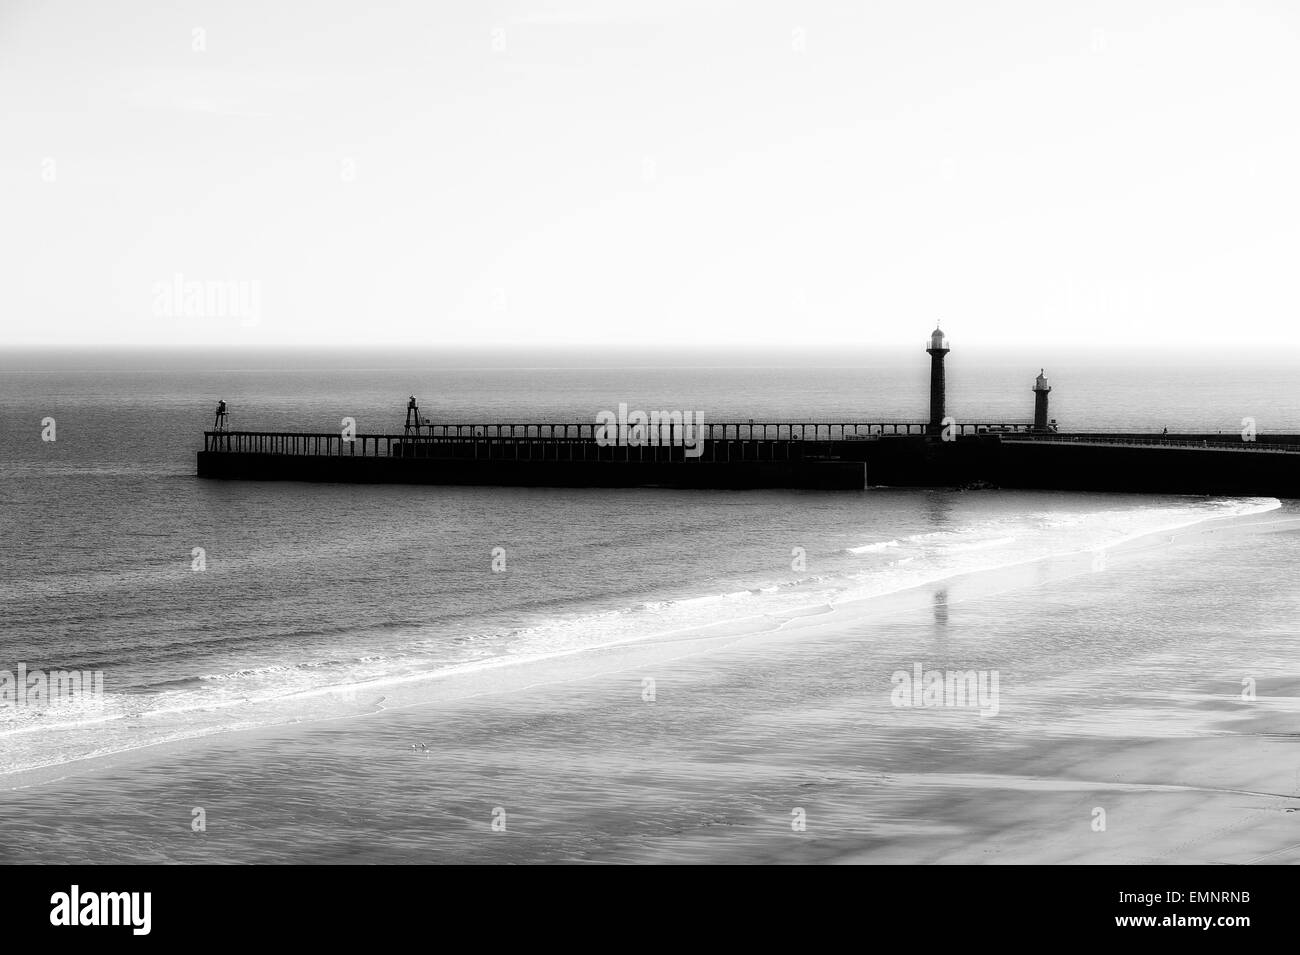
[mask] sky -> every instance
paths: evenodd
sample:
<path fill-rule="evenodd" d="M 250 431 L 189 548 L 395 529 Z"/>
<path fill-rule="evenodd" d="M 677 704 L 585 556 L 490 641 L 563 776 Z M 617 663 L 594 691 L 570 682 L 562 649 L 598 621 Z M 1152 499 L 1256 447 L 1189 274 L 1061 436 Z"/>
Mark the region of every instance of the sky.
<path fill-rule="evenodd" d="M 1300 5 L 1283 2 L 694 2 L 456 2 L 0 0 L 0 308 L 0 345 L 399 347 L 515 346 L 701 348 L 916 345 L 940 322 L 955 346 L 1299 345 L 1300 173 Z"/>

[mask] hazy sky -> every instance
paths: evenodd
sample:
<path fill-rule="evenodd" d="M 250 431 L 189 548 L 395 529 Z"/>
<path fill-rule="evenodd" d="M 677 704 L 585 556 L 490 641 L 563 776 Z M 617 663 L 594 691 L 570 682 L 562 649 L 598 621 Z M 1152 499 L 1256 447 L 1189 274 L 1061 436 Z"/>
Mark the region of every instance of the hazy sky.
<path fill-rule="evenodd" d="M 0 0 L 0 247 L 4 343 L 527 344 L 916 344 L 940 319 L 957 348 L 966 343 L 1300 343 L 1300 122 L 1300 5 L 1293 2 L 676 2 L 363 2 Z M 222 282 L 245 296 L 220 302 Z"/>

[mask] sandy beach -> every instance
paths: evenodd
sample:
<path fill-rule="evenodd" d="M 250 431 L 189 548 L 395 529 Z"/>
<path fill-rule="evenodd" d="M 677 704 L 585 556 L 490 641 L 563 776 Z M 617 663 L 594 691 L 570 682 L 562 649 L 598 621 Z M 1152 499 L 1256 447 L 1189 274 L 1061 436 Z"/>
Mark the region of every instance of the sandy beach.
<path fill-rule="evenodd" d="M 1285 627 L 1239 635 L 1209 613 L 1215 598 L 1201 577 L 1236 585 L 1270 549 L 1295 545 L 1296 516 L 1287 509 L 1137 539 L 1109 553 L 1103 570 L 1085 553 L 960 576 L 879 598 L 593 650 L 354 691 L 362 715 L 216 735 L 7 776 L 0 797 L 0 858 L 6 862 L 460 862 L 1283 863 L 1300 861 L 1300 773 L 1295 768 L 1300 698 Z M 897 677 L 921 668 L 998 674 L 996 713 L 970 705 L 897 705 Z M 1114 597 L 1116 589 L 1144 587 L 1166 630 L 1153 640 Z M 1281 589 L 1261 591 L 1251 610 L 1282 621 L 1294 598 Z"/>

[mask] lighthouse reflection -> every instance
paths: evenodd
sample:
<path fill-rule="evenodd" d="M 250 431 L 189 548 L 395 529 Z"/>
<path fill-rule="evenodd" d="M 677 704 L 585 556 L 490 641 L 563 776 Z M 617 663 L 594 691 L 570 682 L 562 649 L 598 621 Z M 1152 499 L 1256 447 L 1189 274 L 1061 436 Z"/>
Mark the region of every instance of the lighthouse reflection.
<path fill-rule="evenodd" d="M 933 491 L 926 495 L 925 506 L 926 516 L 935 529 L 943 530 L 948 528 L 952 523 L 953 497 L 951 492 L 943 491 Z"/>
<path fill-rule="evenodd" d="M 934 592 L 932 606 L 934 619 L 939 636 L 945 635 L 949 619 L 948 596 L 948 589 L 944 587 L 938 589 Z"/>

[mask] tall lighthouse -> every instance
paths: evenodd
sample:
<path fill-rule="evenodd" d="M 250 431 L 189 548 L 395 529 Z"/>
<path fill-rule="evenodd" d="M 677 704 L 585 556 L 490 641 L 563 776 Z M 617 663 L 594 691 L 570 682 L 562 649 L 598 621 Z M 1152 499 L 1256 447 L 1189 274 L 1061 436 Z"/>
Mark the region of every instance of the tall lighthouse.
<path fill-rule="evenodd" d="M 1048 395 L 1051 390 L 1048 380 L 1045 376 L 1044 370 L 1040 368 L 1040 373 L 1036 379 L 1032 389 L 1035 395 L 1035 405 L 1033 430 L 1041 432 L 1049 430 L 1048 409 Z"/>
<path fill-rule="evenodd" d="M 926 350 L 932 358 L 931 373 L 929 434 L 939 434 L 942 429 L 942 422 L 945 416 L 945 377 L 944 358 L 949 351 L 948 342 L 940 328 L 936 327 L 929 339 L 929 345 Z"/>

